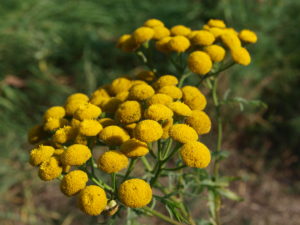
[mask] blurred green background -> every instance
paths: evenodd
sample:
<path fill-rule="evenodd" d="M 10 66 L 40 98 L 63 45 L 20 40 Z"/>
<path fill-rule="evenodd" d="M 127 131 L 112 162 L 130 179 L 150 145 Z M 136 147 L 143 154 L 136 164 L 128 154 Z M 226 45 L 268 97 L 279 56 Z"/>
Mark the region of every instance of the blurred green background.
<path fill-rule="evenodd" d="M 229 87 L 232 96 L 240 96 L 246 99 L 262 99 L 268 106 L 267 110 L 250 106 L 246 113 L 240 111 L 238 105 L 232 105 L 225 113 L 226 117 L 225 147 L 232 153 L 223 169 L 228 174 L 241 176 L 243 181 L 234 183 L 232 188 L 246 200 L 240 203 L 227 202 L 223 210 L 224 224 L 238 225 L 278 225 L 297 225 L 300 218 L 299 148 L 300 144 L 300 61 L 300 1 L 292 0 L 169 0 L 162 1 L 154 0 L 23 0 L 1 0 L 0 5 L 0 192 L 0 224 L 8 225 L 59 224 L 96 224 L 95 218 L 86 217 L 75 208 L 73 200 L 63 197 L 55 183 L 46 185 L 36 177 L 36 171 L 27 164 L 29 146 L 26 142 L 26 133 L 29 128 L 40 121 L 43 111 L 49 106 L 62 104 L 68 94 L 79 91 L 90 93 L 97 87 L 120 75 L 132 73 L 140 63 L 133 55 L 123 53 L 115 48 L 116 39 L 122 34 L 131 32 L 149 18 L 160 18 L 168 27 L 178 24 L 184 24 L 195 29 L 200 27 L 211 18 L 224 19 L 228 25 L 238 29 L 248 28 L 256 31 L 259 37 L 259 42 L 251 47 L 252 63 L 247 67 L 236 66 L 228 71 L 221 86 L 224 91 Z M 156 224 L 154 219 L 146 224 Z"/>

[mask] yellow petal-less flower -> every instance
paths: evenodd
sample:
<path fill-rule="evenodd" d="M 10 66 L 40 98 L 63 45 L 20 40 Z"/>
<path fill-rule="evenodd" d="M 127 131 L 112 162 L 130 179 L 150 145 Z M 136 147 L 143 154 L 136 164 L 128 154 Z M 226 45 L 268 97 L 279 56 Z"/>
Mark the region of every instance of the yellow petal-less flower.
<path fill-rule="evenodd" d="M 112 113 L 114 113 L 122 102 L 119 98 L 115 97 L 111 97 L 113 98 L 110 98 L 103 102 L 102 106 L 101 104 L 101 110 L 102 108 L 103 112 Z"/>
<path fill-rule="evenodd" d="M 126 101 L 119 106 L 115 114 L 115 117 L 117 121 L 123 124 L 126 124 L 136 122 L 140 120 L 141 118 L 142 111 L 140 103 L 137 101 Z"/>
<path fill-rule="evenodd" d="M 79 107 L 76 111 L 74 116 L 75 118 L 80 120 L 89 119 L 95 119 L 101 115 L 102 111 L 99 107 L 90 103 L 86 103 L 88 104 L 80 105 Z"/>
<path fill-rule="evenodd" d="M 66 113 L 64 107 L 58 106 L 52 106 L 54 107 L 50 107 L 44 114 L 44 119 L 47 120 L 49 118 L 53 118 L 60 119 L 64 117 Z"/>
<path fill-rule="evenodd" d="M 62 144 L 63 144 L 71 140 L 75 137 L 76 131 L 77 130 L 70 126 L 65 126 L 62 128 L 60 128 L 57 130 L 56 131 L 52 137 L 52 140 L 57 143 Z"/>
<path fill-rule="evenodd" d="M 56 158 L 58 157 L 52 157 L 42 163 L 39 168 L 38 174 L 41 179 L 45 181 L 49 181 L 54 179 L 58 177 L 62 172 L 62 167 L 61 167 L 58 159 Z"/>
<path fill-rule="evenodd" d="M 136 43 L 141 44 L 148 41 L 152 39 L 154 35 L 154 30 L 152 28 L 146 27 L 140 27 L 138 28 L 134 31 L 132 36 Z"/>
<path fill-rule="evenodd" d="M 188 57 L 188 66 L 191 71 L 197 74 L 204 75 L 208 73 L 211 70 L 212 66 L 212 62 L 210 56 L 206 53 L 202 51 L 193 51 Z"/>
<path fill-rule="evenodd" d="M 53 131 L 59 128 L 63 127 L 68 124 L 68 120 L 67 120 L 63 118 L 57 119 L 59 118 L 48 117 L 50 118 L 48 118 L 44 121 L 44 125 L 43 127 L 45 131 Z"/>
<path fill-rule="evenodd" d="M 189 107 L 189 106 L 181 102 L 173 102 L 167 105 L 176 115 L 183 116 L 190 116 L 192 114 L 192 110 Z"/>
<path fill-rule="evenodd" d="M 205 96 L 201 93 L 199 89 L 193 86 L 185 86 L 182 88 L 183 98 L 183 102 L 187 105 L 193 110 L 203 110 L 206 106 L 207 102 Z"/>
<path fill-rule="evenodd" d="M 215 19 L 210 19 L 207 24 L 208 25 L 211 27 L 225 28 L 226 26 L 223 20 Z"/>
<path fill-rule="evenodd" d="M 180 152 L 182 158 L 185 164 L 190 167 L 201 168 L 205 168 L 209 165 L 211 158 L 210 152 L 209 150 L 203 143 L 194 141 L 196 142 L 189 142 L 185 144 L 181 147 Z"/>
<path fill-rule="evenodd" d="M 196 131 L 191 127 L 185 124 L 176 124 L 172 126 L 169 132 L 170 137 L 177 141 L 181 143 L 186 143 L 196 141 L 198 140 L 198 135 Z"/>
<path fill-rule="evenodd" d="M 89 101 L 89 97 L 86 95 L 82 93 L 75 93 L 71 95 L 67 98 L 66 102 L 75 101 L 80 101 L 87 102 Z"/>
<path fill-rule="evenodd" d="M 215 37 L 214 36 L 211 32 L 205 30 L 201 30 L 196 32 L 195 32 L 192 38 L 192 43 L 195 45 L 200 45 L 205 46 L 210 45 L 215 41 Z"/>
<path fill-rule="evenodd" d="M 161 21 L 157 19 L 151 18 L 153 19 L 147 19 L 149 20 L 145 21 L 144 26 L 152 28 L 157 27 L 164 27 L 164 23 Z"/>
<path fill-rule="evenodd" d="M 163 94 L 165 94 L 169 96 L 174 99 L 181 99 L 182 97 L 182 92 L 179 87 L 173 86 L 165 86 L 161 88 L 158 91 L 158 93 Z"/>
<path fill-rule="evenodd" d="M 121 101 L 123 102 L 127 100 L 129 96 L 129 91 L 125 91 L 118 93 L 115 97 Z"/>
<path fill-rule="evenodd" d="M 140 122 L 139 122 L 135 128 L 134 131 L 134 136 L 139 140 L 147 143 L 157 141 L 162 136 L 163 132 L 163 130 L 160 124 L 157 122 L 153 120 L 144 120 Z"/>
<path fill-rule="evenodd" d="M 200 135 L 208 133 L 211 129 L 211 121 L 207 114 L 203 111 L 198 110 L 194 110 L 192 113 L 192 115 L 186 118 L 185 122 L 196 130 L 199 136 Z"/>
<path fill-rule="evenodd" d="M 80 134 L 87 136 L 96 136 L 103 128 L 101 124 L 96 120 L 84 120 L 80 123 L 79 130 Z"/>
<path fill-rule="evenodd" d="M 190 46 L 190 40 L 183 36 L 174 36 L 169 40 L 167 45 L 169 50 L 171 51 L 178 52 L 178 53 L 185 52 Z"/>
<path fill-rule="evenodd" d="M 173 116 L 173 112 L 166 106 L 162 104 L 152 104 L 146 109 L 144 113 L 144 117 L 145 119 L 149 119 L 157 121 L 165 120 L 172 117 Z"/>
<path fill-rule="evenodd" d="M 100 214 L 105 208 L 107 204 L 107 199 L 106 194 L 104 190 L 98 186 L 94 185 L 88 185 L 90 186 L 86 186 L 83 190 L 82 189 L 79 195 L 78 201 L 80 209 L 85 213 L 89 215 L 96 216 Z"/>
<path fill-rule="evenodd" d="M 165 37 L 161 39 L 157 41 L 156 40 L 155 46 L 157 50 L 163 53 L 168 53 L 172 50 L 169 49 L 169 44 L 168 46 L 169 41 L 173 38 L 171 37 Z"/>
<path fill-rule="evenodd" d="M 120 46 L 121 50 L 123 50 L 125 52 L 132 52 L 139 48 L 140 46 L 140 44 L 139 44 L 134 40 L 133 35 L 130 35 L 126 37 L 126 40 L 125 37 L 121 45 Z"/>
<path fill-rule="evenodd" d="M 173 101 L 172 97 L 168 96 L 170 95 L 162 94 L 159 93 L 154 95 L 148 99 L 147 100 L 147 104 L 149 105 L 156 104 L 160 104 L 167 105 Z"/>
<path fill-rule="evenodd" d="M 143 80 L 147 82 L 150 82 L 154 80 L 155 78 L 155 76 L 154 72 L 150 71 L 142 71 L 138 73 L 136 77 L 138 79 Z"/>
<path fill-rule="evenodd" d="M 123 143 L 120 148 L 120 151 L 126 155 L 127 157 L 131 158 L 140 157 L 146 155 L 149 151 L 149 150 L 146 143 L 133 138 Z"/>
<path fill-rule="evenodd" d="M 170 138 L 169 137 L 169 131 L 172 126 L 173 126 L 173 122 L 174 122 L 173 118 L 170 118 L 162 122 L 162 124 L 163 134 L 161 138 L 164 139 Z"/>
<path fill-rule="evenodd" d="M 145 84 L 137 84 L 139 85 L 134 85 L 129 91 L 129 98 L 135 100 L 145 100 L 150 97 L 154 95 L 155 93 L 154 89 L 149 85 Z"/>
<path fill-rule="evenodd" d="M 236 63 L 246 66 L 250 64 L 251 62 L 251 57 L 249 53 L 246 48 L 240 47 L 238 48 L 234 48 L 230 50 L 232 58 Z"/>
<path fill-rule="evenodd" d="M 153 28 L 154 32 L 154 34 L 153 39 L 155 40 L 159 40 L 165 37 L 166 37 L 170 36 L 170 32 L 168 28 L 160 26 L 155 27 Z"/>
<path fill-rule="evenodd" d="M 220 62 L 224 59 L 225 55 L 225 53 L 226 53 L 224 48 L 218 45 L 212 45 L 205 47 L 204 50 L 210 57 L 213 62 Z"/>
<path fill-rule="evenodd" d="M 178 80 L 175 76 L 171 75 L 164 75 L 162 76 L 155 82 L 153 86 L 157 89 L 161 88 L 165 86 L 176 86 L 178 84 Z"/>
<path fill-rule="evenodd" d="M 108 145 L 113 146 L 119 146 L 124 142 L 131 138 L 130 137 L 128 133 L 122 128 L 118 126 L 114 126 L 108 126 L 106 127 L 100 132 L 99 137 L 102 140 Z"/>
<path fill-rule="evenodd" d="M 221 40 L 225 45 L 226 46 L 230 49 L 238 48 L 241 47 L 241 42 L 237 35 L 231 32 L 226 32 L 224 33 L 220 36 Z"/>
<path fill-rule="evenodd" d="M 87 102 L 88 101 L 80 100 L 69 100 L 71 101 L 67 101 L 65 105 L 65 110 L 67 115 L 69 116 L 73 116 L 77 110 L 81 105 L 85 105 Z"/>
<path fill-rule="evenodd" d="M 174 36 L 180 35 L 181 36 L 185 36 L 189 35 L 189 34 L 191 31 L 191 29 L 183 25 L 175 25 L 177 26 L 173 26 L 171 29 L 171 34 Z"/>
<path fill-rule="evenodd" d="M 128 158 L 122 153 L 119 151 L 111 150 L 103 153 L 98 159 L 98 167 L 103 171 L 110 174 L 111 173 L 115 173 L 120 171 L 124 169 L 128 166 Z"/>
<path fill-rule="evenodd" d="M 244 41 L 242 42 L 251 43 L 256 43 L 257 41 L 257 34 L 256 36 L 255 32 L 252 31 L 247 29 L 243 29 L 245 30 L 240 31 L 238 37 L 239 35 L 240 40 Z"/>
<path fill-rule="evenodd" d="M 29 161 L 31 165 L 36 166 L 40 165 L 42 163 L 50 158 L 54 153 L 55 149 L 51 146 L 50 146 L 41 145 L 36 148 L 32 149 L 30 153 L 30 157 Z"/>
<path fill-rule="evenodd" d="M 121 36 L 118 40 L 116 46 L 118 48 L 122 48 L 122 47 L 124 44 L 131 36 L 130 34 L 125 34 Z"/>
<path fill-rule="evenodd" d="M 137 179 L 130 179 L 128 180 L 127 180 L 121 184 L 118 190 L 118 196 L 122 203 L 128 207 L 133 208 L 139 208 L 145 206 L 151 202 L 152 198 L 152 190 L 149 184 L 144 181 L 145 180 Z"/>
<path fill-rule="evenodd" d="M 77 194 L 78 193 L 83 189 L 86 187 L 86 183 L 88 182 L 88 176 L 84 171 L 80 170 L 74 170 L 65 175 L 62 180 L 60 184 L 60 188 L 63 193 L 68 196 L 72 196 Z"/>
<path fill-rule="evenodd" d="M 74 144 L 70 146 L 69 146 L 63 153 L 60 158 L 61 161 L 63 165 L 78 166 L 82 165 L 87 162 L 86 161 L 90 159 L 92 155 L 90 150 L 87 146 L 80 144 Z"/>
<path fill-rule="evenodd" d="M 120 78 L 115 79 L 112 83 L 110 87 L 110 89 L 114 95 L 115 95 L 121 92 L 127 91 L 131 88 L 132 84 L 131 85 L 131 80 L 127 79 L 129 78 L 124 77 L 120 77 Z"/>

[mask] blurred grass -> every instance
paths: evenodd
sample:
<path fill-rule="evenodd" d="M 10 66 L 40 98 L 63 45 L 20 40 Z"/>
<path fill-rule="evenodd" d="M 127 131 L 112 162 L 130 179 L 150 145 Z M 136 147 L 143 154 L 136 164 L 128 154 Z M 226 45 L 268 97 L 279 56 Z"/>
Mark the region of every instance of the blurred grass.
<path fill-rule="evenodd" d="M 67 95 L 76 91 L 90 93 L 99 85 L 103 84 L 119 75 L 132 72 L 139 64 L 135 57 L 121 52 L 114 47 L 118 36 L 132 31 L 148 18 L 157 18 L 163 20 L 167 25 L 184 24 L 197 29 L 210 18 L 220 18 L 225 20 L 227 24 L 238 29 L 249 28 L 257 31 L 260 41 L 249 50 L 253 53 L 253 63 L 248 67 L 234 67 L 229 78 L 224 81 L 224 89 L 230 84 L 232 96 L 239 95 L 249 99 L 261 98 L 269 105 L 268 109 L 256 114 L 254 119 L 250 121 L 247 113 L 242 124 L 234 123 L 227 129 L 234 133 L 238 141 L 238 148 L 251 147 L 264 153 L 262 156 L 272 158 L 276 165 L 282 165 L 278 157 L 272 157 L 272 151 L 281 156 L 288 150 L 286 166 L 295 165 L 299 156 L 298 152 L 300 128 L 299 78 L 300 36 L 298 25 L 300 21 L 300 2 L 292 0 L 214 0 L 183 0 L 171 1 L 103 0 L 99 1 L 95 0 L 1 0 L 0 7 L 0 175 L 0 196 L 7 196 L 0 199 L 0 224 L 36 224 L 43 217 L 43 224 L 63 224 L 64 217 L 56 212 L 58 208 L 74 219 L 70 209 L 64 209 L 65 203 L 58 207 L 51 206 L 51 200 L 45 200 L 44 204 L 36 206 L 42 195 L 36 192 L 44 191 L 44 185 L 37 180 L 27 163 L 26 131 L 34 124 L 38 123 L 44 110 L 51 105 L 62 104 Z M 241 114 L 229 112 L 227 120 L 238 118 Z M 47 216 L 44 215 L 52 207 L 53 211 Z M 291 156 L 296 157 L 296 161 L 290 160 Z M 63 196 L 56 196 L 59 202 Z M 82 217 L 78 224 L 84 224 Z M 16 204 L 12 199 L 17 198 Z M 10 207 L 4 207 L 6 203 Z"/>

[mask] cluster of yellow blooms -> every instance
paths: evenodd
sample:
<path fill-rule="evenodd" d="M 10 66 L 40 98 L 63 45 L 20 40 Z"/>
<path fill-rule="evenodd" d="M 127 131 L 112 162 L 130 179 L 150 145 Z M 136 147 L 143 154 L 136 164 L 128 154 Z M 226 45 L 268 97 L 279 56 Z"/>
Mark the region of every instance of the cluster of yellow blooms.
<path fill-rule="evenodd" d="M 68 196 L 78 195 L 80 209 L 90 215 L 99 215 L 105 208 L 108 202 L 105 192 L 101 187 L 94 185 L 87 185 L 90 176 L 81 168 L 93 157 L 91 145 L 102 144 L 108 146 L 109 150 L 102 152 L 97 161 L 99 169 L 106 173 L 116 173 L 128 167 L 129 158 L 141 157 L 149 153 L 148 144 L 163 139 L 171 138 L 177 142 L 182 143 L 180 154 L 183 161 L 189 167 L 203 168 L 207 167 L 210 161 L 210 152 L 206 146 L 198 141 L 199 135 L 209 133 L 211 126 L 211 120 L 203 110 L 206 105 L 206 98 L 196 87 L 190 86 L 178 87 L 178 79 L 172 75 L 164 75 L 157 78 L 152 71 L 141 71 L 134 80 L 127 77 L 119 77 L 110 84 L 99 88 L 90 96 L 80 93 L 73 94 L 67 98 L 64 106 L 55 106 L 48 109 L 44 114 L 43 123 L 32 128 L 28 136 L 29 142 L 37 145 L 30 153 L 30 164 L 39 167 L 39 177 L 46 181 L 61 177 L 61 191 Z M 128 179 L 118 186 L 118 199 L 125 205 L 129 207 L 142 207 L 148 204 L 152 198 L 152 189 L 146 181 L 139 179 Z"/>
<path fill-rule="evenodd" d="M 162 21 L 155 19 L 149 19 L 144 23 L 142 27 L 137 28 L 132 34 L 127 34 L 120 36 L 117 47 L 127 52 L 133 52 L 137 50 L 142 46 L 149 43 L 153 39 L 155 47 L 158 51 L 166 54 L 174 52 L 179 53 L 188 52 L 187 64 L 191 72 L 198 74 L 204 75 L 210 72 L 213 67 L 213 63 L 217 63 L 223 61 L 227 52 L 230 52 L 231 57 L 234 62 L 246 66 L 252 61 L 249 53 L 245 46 L 246 44 L 255 43 L 257 40 L 257 36 L 253 31 L 246 29 L 242 30 L 239 32 L 232 28 L 228 28 L 223 20 L 212 19 L 199 30 L 192 30 L 191 28 L 181 25 L 174 26 L 170 29 L 166 28 Z"/>

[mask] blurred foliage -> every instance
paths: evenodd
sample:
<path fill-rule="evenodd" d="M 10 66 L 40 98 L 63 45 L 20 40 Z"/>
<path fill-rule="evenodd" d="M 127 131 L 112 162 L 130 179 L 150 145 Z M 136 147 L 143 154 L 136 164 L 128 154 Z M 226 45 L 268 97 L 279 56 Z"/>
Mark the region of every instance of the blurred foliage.
<path fill-rule="evenodd" d="M 63 104 L 65 97 L 72 92 L 79 91 L 89 93 L 98 86 L 121 74 L 132 73 L 138 64 L 138 60 L 132 56 L 121 52 L 114 47 L 117 39 L 121 34 L 130 32 L 148 18 L 157 18 L 163 20 L 168 27 L 177 24 L 186 24 L 197 29 L 210 18 L 224 19 L 228 25 L 242 29 L 247 27 L 258 32 L 259 42 L 250 49 L 253 54 L 253 63 L 241 71 L 238 66 L 233 68 L 227 85 L 231 86 L 231 96 L 241 96 L 245 99 L 263 99 L 268 106 L 268 110 L 263 110 L 249 123 L 250 117 L 243 118 L 244 124 L 234 123 L 227 129 L 238 131 L 237 137 L 239 149 L 251 147 L 268 158 L 272 155 L 276 165 L 295 165 L 298 159 L 288 160 L 286 164 L 282 164 L 282 155 L 289 159 L 293 156 L 299 157 L 300 114 L 299 85 L 300 33 L 298 27 L 300 20 L 300 2 L 293 0 L 189 0 L 165 1 L 111 0 L 1 0 L 0 7 L 0 164 L 1 194 L 19 182 L 30 177 L 30 170 L 26 164 L 26 133 L 29 127 L 38 122 L 45 108 L 51 105 Z M 62 224 L 61 220 L 54 216 L 47 217 L 45 224 Z M 22 222 L 15 224 L 35 224 L 23 222 L 24 218 L 2 212 L 0 219 L 10 217 L 19 218 Z M 229 117 L 239 116 L 228 112 Z M 10 179 L 14 174 L 16 179 Z"/>

